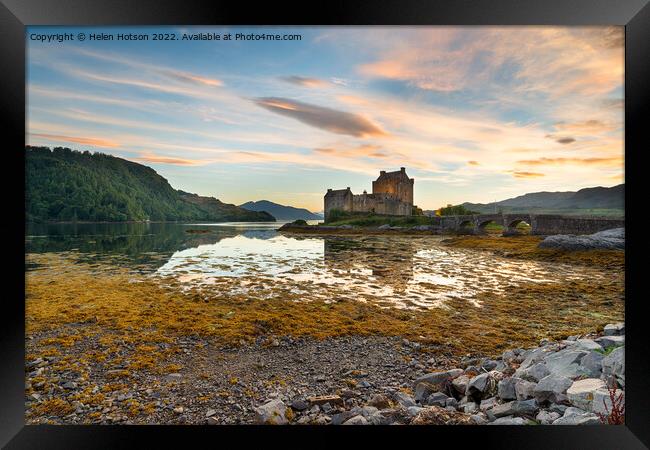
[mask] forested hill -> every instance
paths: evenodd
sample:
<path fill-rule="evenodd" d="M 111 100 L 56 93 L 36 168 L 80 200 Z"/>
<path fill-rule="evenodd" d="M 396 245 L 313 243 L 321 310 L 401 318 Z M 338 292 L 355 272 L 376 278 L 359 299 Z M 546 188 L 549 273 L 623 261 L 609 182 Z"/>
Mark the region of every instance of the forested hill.
<path fill-rule="evenodd" d="M 323 216 L 309 211 L 306 209 L 282 205 L 265 200 L 258 201 L 250 201 L 240 205 L 238 205 L 242 208 L 253 211 L 265 211 L 273 215 L 278 220 L 294 220 L 298 219 L 309 220 L 322 220 Z"/>
<path fill-rule="evenodd" d="M 54 148 L 26 146 L 26 211 L 27 221 L 183 221 L 187 220 L 223 222 L 228 221 L 275 221 L 269 213 L 249 211 L 210 197 L 201 197 L 191 194 L 192 202 L 187 199 L 188 194 L 176 190 L 152 168 L 112 156 L 99 153 L 82 152 L 60 147 Z"/>

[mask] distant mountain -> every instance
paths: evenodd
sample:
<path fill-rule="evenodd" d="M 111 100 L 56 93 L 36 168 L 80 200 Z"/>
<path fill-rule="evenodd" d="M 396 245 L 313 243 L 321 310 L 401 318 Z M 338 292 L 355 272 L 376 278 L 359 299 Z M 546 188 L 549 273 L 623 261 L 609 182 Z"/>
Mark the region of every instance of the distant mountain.
<path fill-rule="evenodd" d="M 182 200 L 195 205 L 213 217 L 219 217 L 224 221 L 276 221 L 275 217 L 267 212 L 263 211 L 255 211 L 239 207 L 233 204 L 226 204 L 213 197 L 206 197 L 178 190 L 178 192 Z"/>
<path fill-rule="evenodd" d="M 271 214 L 278 220 L 295 220 L 299 219 L 308 220 L 323 220 L 323 215 L 311 212 L 306 209 L 282 205 L 265 200 L 261 200 L 256 202 L 250 201 L 238 206 L 247 210 L 254 211 L 265 211 Z"/>
<path fill-rule="evenodd" d="M 114 222 L 135 221 L 211 221 L 215 222 L 236 221 L 274 221 L 273 217 L 266 213 L 249 211 L 213 198 L 204 197 L 175 190 L 166 180 L 150 167 L 101 153 L 82 152 L 60 147 L 54 148 L 26 146 L 25 186 L 26 204 L 26 217 L 28 222 L 85 221 L 91 222 L 104 221 Z"/>
<path fill-rule="evenodd" d="M 543 213 L 591 214 L 624 215 L 624 195 L 625 185 L 621 184 L 613 187 L 601 187 L 585 188 L 575 192 L 541 192 L 531 193 L 497 202 L 485 204 L 467 202 L 462 204 L 465 208 L 482 213 L 491 213 L 495 211 L 510 212 L 521 212 L 525 211 Z"/>

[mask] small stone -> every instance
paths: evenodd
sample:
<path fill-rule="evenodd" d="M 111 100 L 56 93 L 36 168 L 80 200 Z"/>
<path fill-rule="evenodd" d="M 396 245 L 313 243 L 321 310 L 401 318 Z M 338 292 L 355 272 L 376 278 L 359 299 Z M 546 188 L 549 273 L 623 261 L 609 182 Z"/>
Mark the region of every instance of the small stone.
<path fill-rule="evenodd" d="M 376 394 L 369 400 L 368 404 L 375 407 L 379 409 L 383 409 L 391 407 L 390 406 L 390 402 L 389 398 L 385 395 L 381 394 Z"/>
<path fill-rule="evenodd" d="M 497 391 L 497 381 L 495 376 L 495 372 L 490 372 L 481 374 L 471 379 L 467 385 L 466 394 L 467 395 L 478 401 L 496 395 Z"/>
<path fill-rule="evenodd" d="M 288 419 L 286 418 L 287 408 L 285 404 L 279 399 L 274 399 L 256 408 L 255 409 L 256 417 L 255 419 L 257 424 L 283 425 L 288 423 Z M 319 407 L 315 405 L 317 409 Z"/>
<path fill-rule="evenodd" d="M 601 423 L 597 415 L 577 408 L 568 407 L 563 416 L 556 420 L 551 424 L 556 425 L 596 425 Z"/>
<path fill-rule="evenodd" d="M 343 425 L 367 425 L 368 421 L 361 415 L 357 415 L 343 422 Z"/>
<path fill-rule="evenodd" d="M 538 383 L 536 383 L 521 379 L 517 379 L 515 383 L 515 392 L 516 400 L 525 400 L 534 397 L 534 390 Z"/>
<path fill-rule="evenodd" d="M 414 399 L 409 395 L 403 392 L 396 392 L 394 395 L 394 399 L 405 408 L 416 406 L 416 403 Z"/>
<path fill-rule="evenodd" d="M 450 407 L 456 409 L 458 406 L 458 400 L 452 397 L 448 397 L 445 404 L 445 407 L 449 408 Z"/>
<path fill-rule="evenodd" d="M 62 387 L 69 390 L 75 389 L 77 386 L 77 384 L 75 382 L 69 381 L 62 384 Z"/>
<path fill-rule="evenodd" d="M 470 421 L 475 424 L 480 425 L 488 423 L 488 420 L 484 417 L 482 415 L 476 414 L 474 414 L 469 417 Z"/>
<path fill-rule="evenodd" d="M 602 360 L 604 359 L 604 355 L 601 353 L 596 351 L 592 351 L 582 359 L 580 365 L 586 370 L 588 378 L 599 378 L 602 373 Z"/>
<path fill-rule="evenodd" d="M 495 397 L 491 397 L 491 398 L 484 400 L 482 400 L 478 408 L 482 411 L 495 407 L 497 404 L 497 398 Z"/>
<path fill-rule="evenodd" d="M 604 336 L 595 340 L 601 344 L 603 348 L 607 349 L 613 347 L 619 347 L 625 345 L 625 336 Z"/>
<path fill-rule="evenodd" d="M 34 368 L 38 366 L 45 361 L 40 357 L 26 364 L 26 367 L 30 369 Z"/>
<path fill-rule="evenodd" d="M 563 416 L 565 412 L 568 407 L 567 405 L 552 403 L 548 408 L 548 410 L 552 412 L 556 412 L 561 416 Z"/>
<path fill-rule="evenodd" d="M 577 346 L 587 351 L 595 351 L 602 350 L 602 345 L 597 342 L 593 340 L 589 339 L 578 339 L 575 341 Z"/>
<path fill-rule="evenodd" d="M 331 418 L 331 422 L 329 422 L 333 425 L 340 425 L 347 420 L 352 417 L 356 415 L 356 414 L 350 411 L 344 411 L 341 413 L 332 415 Z"/>
<path fill-rule="evenodd" d="M 502 400 L 513 400 L 517 398 L 516 396 L 515 385 L 521 379 L 514 377 L 510 377 L 499 381 L 497 393 L 498 397 Z"/>
<path fill-rule="evenodd" d="M 566 390 L 572 385 L 572 381 L 568 378 L 559 375 L 551 374 L 541 380 L 535 387 L 533 392 L 535 397 L 540 404 L 547 401 L 556 403 L 563 400 L 566 394 Z"/>
<path fill-rule="evenodd" d="M 216 410 L 212 409 L 208 409 L 205 416 L 207 418 L 214 416 L 217 412 Z"/>
<path fill-rule="evenodd" d="M 605 383 L 600 379 L 594 378 L 585 379 L 576 381 L 566 390 L 567 396 L 572 405 L 588 412 L 592 411 L 592 404 L 594 397 L 594 393 L 598 390 L 605 387 Z"/>
<path fill-rule="evenodd" d="M 522 418 L 518 417 L 507 416 L 505 417 L 497 418 L 497 419 L 487 425 L 525 425 L 527 421 Z"/>
<path fill-rule="evenodd" d="M 469 383 L 469 376 L 465 375 L 461 375 L 456 378 L 452 381 L 452 387 L 460 394 L 464 395 L 466 391 L 468 383 Z"/>
<path fill-rule="evenodd" d="M 441 372 L 436 372 L 427 374 L 416 379 L 412 386 L 416 387 L 420 383 L 428 383 L 432 385 L 442 385 L 442 384 L 453 380 L 464 372 L 460 369 L 452 369 L 447 371 Z"/>
<path fill-rule="evenodd" d="M 483 361 L 482 365 L 481 363 L 481 368 L 489 372 L 489 371 L 493 370 L 497 367 L 498 363 L 497 361 L 488 359 L 488 360 Z"/>
<path fill-rule="evenodd" d="M 468 402 L 460 406 L 460 408 L 463 412 L 468 413 L 473 413 L 479 410 L 478 405 L 474 402 Z"/>
<path fill-rule="evenodd" d="M 594 392 L 593 400 L 592 405 L 592 412 L 599 414 L 607 415 L 612 413 L 613 408 L 612 401 L 610 397 L 610 392 L 605 388 L 601 388 Z M 625 405 L 625 394 L 623 390 L 618 389 L 614 391 L 614 397 L 617 402 L 621 401 L 619 402 L 623 408 Z"/>
<path fill-rule="evenodd" d="M 602 359 L 602 376 L 607 380 L 613 377 L 623 388 L 625 385 L 625 366 L 624 351 L 625 347 L 618 347 Z"/>
<path fill-rule="evenodd" d="M 540 424 L 545 425 L 551 424 L 556 420 L 561 417 L 560 413 L 543 410 L 537 414 L 536 419 Z"/>
<path fill-rule="evenodd" d="M 178 381 L 182 379 L 182 374 L 178 373 L 169 373 L 165 378 L 166 381 Z"/>
<path fill-rule="evenodd" d="M 554 353 L 545 358 L 544 361 L 551 374 L 573 379 L 586 374 L 586 370 L 582 367 L 580 365 L 582 358 L 590 352 L 584 350 L 568 348 L 555 353 Z"/>
<path fill-rule="evenodd" d="M 546 376 L 550 374 L 550 372 L 545 363 L 537 363 L 527 369 L 526 369 L 525 373 L 522 377 L 533 381 L 537 382 Z"/>
<path fill-rule="evenodd" d="M 291 404 L 291 408 L 297 411 L 302 411 L 308 408 L 308 404 L 305 400 L 301 399 L 294 399 Z"/>
<path fill-rule="evenodd" d="M 446 395 L 440 392 L 436 392 L 428 396 L 425 403 L 430 406 L 438 406 L 442 407 L 446 406 L 447 401 L 449 397 Z"/>
<path fill-rule="evenodd" d="M 210 425 L 218 425 L 219 422 L 217 418 L 213 416 L 207 418 L 207 424 Z"/>
<path fill-rule="evenodd" d="M 604 327 L 604 335 L 606 336 L 623 335 L 625 334 L 625 324 L 623 323 L 618 323 L 616 324 L 609 324 Z"/>
<path fill-rule="evenodd" d="M 176 407 L 173 409 L 174 413 L 178 414 L 182 414 L 184 412 L 184 408 L 181 406 L 177 407 Z"/>
<path fill-rule="evenodd" d="M 438 385 L 433 384 L 426 382 L 421 382 L 416 385 L 415 394 L 414 398 L 416 402 L 423 403 L 430 395 L 438 390 Z"/>
<path fill-rule="evenodd" d="M 329 416 L 323 415 L 319 415 L 319 416 L 315 418 L 312 422 L 312 424 L 317 425 L 326 425 L 330 423 L 331 419 Z"/>

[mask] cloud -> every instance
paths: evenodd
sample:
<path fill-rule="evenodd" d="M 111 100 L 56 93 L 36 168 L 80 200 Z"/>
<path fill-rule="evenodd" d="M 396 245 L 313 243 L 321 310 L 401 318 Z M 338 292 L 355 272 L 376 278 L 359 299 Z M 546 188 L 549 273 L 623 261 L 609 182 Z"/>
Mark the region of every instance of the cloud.
<path fill-rule="evenodd" d="M 255 98 L 254 102 L 259 106 L 272 112 L 292 118 L 309 125 L 318 128 L 334 133 L 360 137 L 384 136 L 388 134 L 378 126 L 366 118 L 360 115 L 319 106 L 284 98 L 275 97 Z"/>
<path fill-rule="evenodd" d="M 374 145 L 360 145 L 360 146 L 348 148 L 330 148 L 332 147 L 315 148 L 314 152 L 322 154 L 348 158 L 368 157 L 377 158 L 388 158 L 389 156 L 386 152 L 380 151 L 381 147 Z"/>
<path fill-rule="evenodd" d="M 517 178 L 536 178 L 545 176 L 546 175 L 542 173 L 523 171 L 513 171 L 513 176 Z"/>
<path fill-rule="evenodd" d="M 360 64 L 356 70 L 365 77 L 399 80 L 421 89 L 445 92 L 480 89 L 488 85 L 491 91 L 503 88 L 512 97 L 534 92 L 558 98 L 574 95 L 602 95 L 610 92 L 623 83 L 623 27 L 446 27 L 442 28 L 426 28 L 400 33 L 389 31 L 390 35 L 383 36 L 373 33 L 376 40 L 374 60 Z M 342 34 L 339 39 L 350 39 L 349 35 Z M 365 41 L 368 46 L 374 43 Z"/>
<path fill-rule="evenodd" d="M 223 82 L 219 79 L 211 78 L 200 75 L 145 63 L 119 55 L 98 52 L 85 49 L 78 48 L 73 50 L 83 55 L 98 59 L 104 60 L 137 68 L 159 73 L 171 78 L 187 83 L 211 86 L 215 87 L 222 86 Z"/>
<path fill-rule="evenodd" d="M 313 88 L 325 86 L 328 84 L 326 81 L 314 78 L 303 77 L 299 76 L 288 76 L 284 77 L 279 78 L 284 81 L 292 84 L 301 86 L 306 87 Z"/>
<path fill-rule="evenodd" d="M 173 165 L 188 166 L 195 166 L 207 164 L 212 161 L 206 161 L 187 159 L 173 157 L 169 157 L 157 155 L 151 152 L 143 152 L 140 157 L 132 159 L 143 162 L 150 163 L 157 163 Z"/>
<path fill-rule="evenodd" d="M 467 162 L 468 165 L 473 166 L 479 166 L 480 164 L 479 165 L 478 161 L 471 160 Z"/>
<path fill-rule="evenodd" d="M 604 99 L 601 101 L 602 105 L 606 108 L 617 110 L 622 110 L 624 107 L 624 100 L 622 99 L 613 99 L 607 98 L 609 99 Z"/>
<path fill-rule="evenodd" d="M 570 136 L 560 136 L 552 134 L 550 134 L 546 135 L 547 138 L 552 139 L 561 144 L 568 144 L 572 143 L 576 141 L 576 139 Z"/>
<path fill-rule="evenodd" d="M 531 160 L 521 160 L 516 163 L 531 166 L 550 165 L 574 164 L 581 165 L 595 165 L 614 166 L 623 167 L 623 159 L 620 157 L 595 157 L 579 158 L 555 157 L 557 158 L 542 157 L 542 158 Z"/>
<path fill-rule="evenodd" d="M 109 140 L 97 138 L 80 137 L 50 134 L 34 133 L 30 133 L 31 136 L 46 139 L 51 141 L 55 141 L 80 144 L 106 148 L 111 148 L 118 147 L 121 145 L 119 143 Z"/>
<path fill-rule="evenodd" d="M 169 70 L 159 70 L 164 74 L 172 78 L 185 82 L 202 85 L 201 84 L 209 86 L 218 87 L 223 85 L 222 81 L 217 79 L 205 77 L 188 73 L 181 72 Z"/>
<path fill-rule="evenodd" d="M 594 119 L 590 119 L 588 120 L 581 121 L 566 123 L 568 122 L 559 122 L 554 125 L 556 129 L 571 135 L 596 135 L 611 131 L 617 128 L 613 123 L 609 123 L 602 120 Z"/>

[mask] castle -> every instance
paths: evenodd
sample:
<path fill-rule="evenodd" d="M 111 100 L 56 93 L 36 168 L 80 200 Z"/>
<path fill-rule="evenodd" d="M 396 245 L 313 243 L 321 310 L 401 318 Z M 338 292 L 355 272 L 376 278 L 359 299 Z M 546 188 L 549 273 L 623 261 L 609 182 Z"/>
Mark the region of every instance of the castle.
<path fill-rule="evenodd" d="M 399 171 L 392 172 L 380 171 L 380 176 L 372 184 L 372 194 L 368 194 L 365 190 L 363 194 L 353 195 L 349 187 L 338 190 L 328 189 L 324 197 L 325 222 L 329 221 L 333 209 L 349 213 L 373 213 L 383 215 L 408 216 L 412 215 L 413 205 L 413 191 L 414 179 L 408 177 L 403 166 Z"/>

